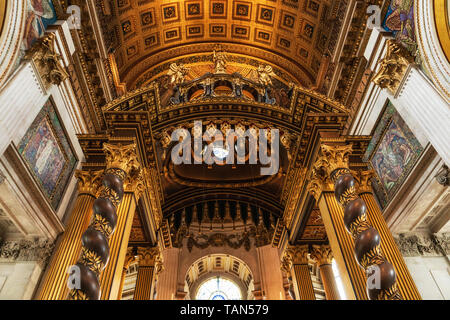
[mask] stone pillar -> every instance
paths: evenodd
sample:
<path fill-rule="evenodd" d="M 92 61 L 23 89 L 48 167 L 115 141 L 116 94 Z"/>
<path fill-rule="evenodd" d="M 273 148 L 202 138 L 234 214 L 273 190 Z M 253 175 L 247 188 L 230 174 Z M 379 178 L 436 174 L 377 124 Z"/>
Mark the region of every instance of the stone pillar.
<path fill-rule="evenodd" d="M 157 274 L 161 269 L 161 263 L 160 252 L 159 247 L 153 247 L 149 248 L 139 247 L 138 252 L 139 263 L 138 272 L 136 283 L 136 287 L 134 295 L 134 300 L 153 300 L 153 291 L 155 290 L 154 285 Z"/>
<path fill-rule="evenodd" d="M 371 183 L 371 179 L 375 174 L 373 170 L 360 170 L 355 172 L 355 176 L 359 183 L 358 193 L 366 204 L 367 210 L 367 218 L 374 228 L 378 230 L 383 240 L 381 243 L 381 249 L 388 261 L 392 263 L 397 273 L 397 285 L 402 297 L 406 300 L 420 300 L 421 298 L 420 294 L 411 276 L 401 253 L 390 231 L 379 207 L 374 197 Z"/>
<path fill-rule="evenodd" d="M 310 272 L 308 264 L 308 254 L 309 252 L 308 245 L 302 245 L 298 246 L 291 246 L 286 249 L 283 256 L 283 269 L 287 271 L 289 269 L 292 276 L 292 280 L 294 284 L 294 289 L 297 293 L 298 300 L 315 300 L 315 295 Z"/>
<path fill-rule="evenodd" d="M 171 248 L 163 250 L 162 254 L 164 261 L 164 270 L 161 274 L 157 282 L 157 300 L 172 300 L 176 299 L 177 283 L 178 274 L 179 266 L 179 258 L 180 248 Z"/>
<path fill-rule="evenodd" d="M 81 244 L 80 239 L 84 230 L 88 227 L 92 216 L 92 206 L 96 197 L 103 173 L 103 171 L 82 171 L 78 170 L 74 173 L 78 180 L 78 193 L 74 207 L 71 213 L 63 234 L 61 235 L 43 278 L 38 292 L 36 298 L 40 300 L 65 300 L 69 291 L 67 284 L 69 273 L 69 267 L 77 262 L 81 248 Z"/>
<path fill-rule="evenodd" d="M 333 257 L 330 245 L 312 245 L 312 252 L 310 256 L 313 261 L 317 264 L 325 291 L 325 295 L 327 300 L 340 300 L 340 297 L 332 267 L 332 263 Z"/>
<path fill-rule="evenodd" d="M 285 300 L 285 290 L 283 284 L 283 279 L 281 270 L 280 259 L 278 249 L 274 247 L 270 244 L 271 245 L 262 246 L 257 248 L 258 257 L 261 277 L 263 298 L 270 300 Z"/>
<path fill-rule="evenodd" d="M 334 184 L 333 190 L 336 201 L 344 208 L 343 222 L 347 231 L 354 240 L 354 252 L 356 260 L 365 271 L 367 278 L 367 284 L 366 288 L 368 297 L 374 300 L 398 300 L 402 298 L 397 286 L 396 277 L 396 272 L 393 266 L 385 257 L 381 248 L 381 237 L 379 233 L 370 223 L 367 217 L 367 207 L 365 201 L 358 196 L 356 189 L 356 181 L 350 171 L 348 166 L 349 162 L 349 157 L 352 152 L 352 145 L 330 145 L 322 144 L 320 147 L 320 153 L 313 165 L 312 173 L 314 178 L 320 176 L 331 180 Z"/>
<path fill-rule="evenodd" d="M 121 280 L 118 292 L 119 291 L 118 295 L 117 300 L 122 300 L 123 288 L 125 280 L 126 274 L 131 263 L 135 261 L 136 258 L 135 257 L 133 253 L 133 248 L 129 247 L 128 246 L 122 273 L 122 274 Z"/>
<path fill-rule="evenodd" d="M 81 237 L 82 245 L 80 258 L 74 268 L 74 279 L 79 279 L 79 283 L 75 282 L 75 287 L 71 288 L 68 299 L 75 300 L 98 300 L 101 296 L 115 299 L 119 296 L 117 291 L 120 283 L 120 276 L 123 266 L 127 245 L 123 249 L 123 244 L 127 244 L 126 227 L 129 223 L 127 218 L 133 215 L 136 203 L 133 194 L 128 193 L 124 195 L 124 182 L 126 177 L 130 175 L 133 177 L 141 173 L 141 168 L 137 158 L 135 143 L 127 146 L 106 144 L 102 147 L 106 154 L 106 170 L 103 176 L 100 195 L 93 203 L 93 220 Z M 115 294 L 111 296 L 113 282 L 116 278 L 116 269 L 119 273 Z M 101 286 L 98 278 L 106 266 L 107 268 L 102 275 Z"/>

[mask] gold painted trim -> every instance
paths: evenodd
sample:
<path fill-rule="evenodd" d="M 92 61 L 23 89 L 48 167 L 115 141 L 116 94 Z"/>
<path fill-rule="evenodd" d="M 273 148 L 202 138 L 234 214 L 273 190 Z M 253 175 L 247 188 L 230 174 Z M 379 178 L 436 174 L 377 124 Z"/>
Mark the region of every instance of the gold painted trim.
<path fill-rule="evenodd" d="M 6 19 L 7 4 L 8 0 L 7 0 L 0 2 L 0 39 L 3 31 L 3 27 Z"/>
<path fill-rule="evenodd" d="M 441 47 L 446 57 L 448 62 L 450 62 L 450 34 L 449 13 L 448 0 L 434 0 L 433 6 L 434 10 L 434 14 L 436 30 Z"/>

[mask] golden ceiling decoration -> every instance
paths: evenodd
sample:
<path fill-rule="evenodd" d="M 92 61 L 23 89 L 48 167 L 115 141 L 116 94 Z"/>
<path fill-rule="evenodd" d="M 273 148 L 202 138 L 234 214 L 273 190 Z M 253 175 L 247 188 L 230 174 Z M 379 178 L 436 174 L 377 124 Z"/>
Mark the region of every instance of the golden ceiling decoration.
<path fill-rule="evenodd" d="M 158 0 L 103 0 L 101 7 L 108 23 L 101 22 L 106 45 L 114 53 L 121 80 L 128 84 L 133 82 L 143 71 L 162 62 L 188 54 L 212 52 L 215 44 L 222 43 L 226 51 L 259 58 L 273 64 L 284 64 L 283 68 L 292 72 L 301 84 L 309 86 L 313 83 L 318 73 L 331 33 L 327 20 L 336 1 L 332 0 L 280 0 L 276 1 L 208 0 L 163 1 Z M 182 50 L 185 45 L 188 50 Z"/>

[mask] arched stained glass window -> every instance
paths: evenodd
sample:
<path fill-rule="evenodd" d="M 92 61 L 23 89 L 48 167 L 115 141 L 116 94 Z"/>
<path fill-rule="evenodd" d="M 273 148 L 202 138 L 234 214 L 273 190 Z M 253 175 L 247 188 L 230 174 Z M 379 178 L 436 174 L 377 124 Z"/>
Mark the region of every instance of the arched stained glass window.
<path fill-rule="evenodd" d="M 196 300 L 242 300 L 241 291 L 237 284 L 230 280 L 218 276 L 208 280 L 201 284 L 197 292 Z"/>

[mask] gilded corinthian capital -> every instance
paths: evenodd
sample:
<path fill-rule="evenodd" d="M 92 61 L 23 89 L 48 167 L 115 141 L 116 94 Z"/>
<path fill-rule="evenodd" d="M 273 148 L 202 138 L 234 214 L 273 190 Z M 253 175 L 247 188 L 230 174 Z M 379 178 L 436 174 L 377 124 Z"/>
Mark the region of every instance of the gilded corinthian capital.
<path fill-rule="evenodd" d="M 78 194 L 88 194 L 96 197 L 102 182 L 103 170 L 95 171 L 91 171 L 75 170 L 75 176 L 78 181 Z"/>
<path fill-rule="evenodd" d="M 139 199 L 144 193 L 146 189 L 143 170 L 139 169 L 138 171 L 133 171 L 128 175 L 124 181 L 124 191 L 127 192 L 134 193 L 136 200 L 140 200 Z"/>
<path fill-rule="evenodd" d="M 136 150 L 136 144 L 123 145 L 119 144 L 118 145 L 105 143 L 103 146 L 103 149 L 106 155 L 106 165 L 107 169 L 119 169 L 128 174 L 133 171 L 139 171 L 141 166 L 138 160 Z"/>
<path fill-rule="evenodd" d="M 322 156 L 318 158 L 325 159 L 326 163 L 326 167 L 324 168 L 330 176 L 333 171 L 343 168 L 348 168 L 348 164 L 349 156 L 353 150 L 351 144 L 343 145 L 331 145 L 321 144 L 321 150 Z M 323 166 L 323 162 L 321 165 Z"/>
<path fill-rule="evenodd" d="M 413 62 L 413 58 L 407 53 L 407 51 L 398 44 L 397 44 L 395 40 L 387 40 L 387 49 L 385 57 L 378 62 L 380 66 L 379 70 L 372 80 L 376 84 L 382 88 L 387 88 L 391 93 L 396 94 L 401 83 L 405 75 L 409 65 Z"/>
<path fill-rule="evenodd" d="M 309 249 L 308 245 L 300 245 L 296 246 L 291 246 L 286 249 L 285 253 L 286 257 L 290 260 L 293 265 L 304 264 L 308 264 L 308 257 Z"/>
<path fill-rule="evenodd" d="M 312 252 L 310 255 L 311 259 L 316 263 L 317 263 L 319 267 L 326 264 L 331 264 L 333 259 L 333 255 L 331 249 L 329 245 L 313 245 L 312 248 Z"/>
<path fill-rule="evenodd" d="M 161 260 L 162 261 L 160 250 L 158 246 L 154 247 L 138 247 L 137 255 L 138 255 L 139 266 L 155 266 L 157 261 L 159 264 Z"/>
<path fill-rule="evenodd" d="M 352 175 L 354 176 L 358 183 L 358 192 L 359 194 L 366 193 L 373 193 L 371 179 L 375 176 L 375 172 L 372 170 L 357 170 L 355 171 L 351 171 Z"/>

